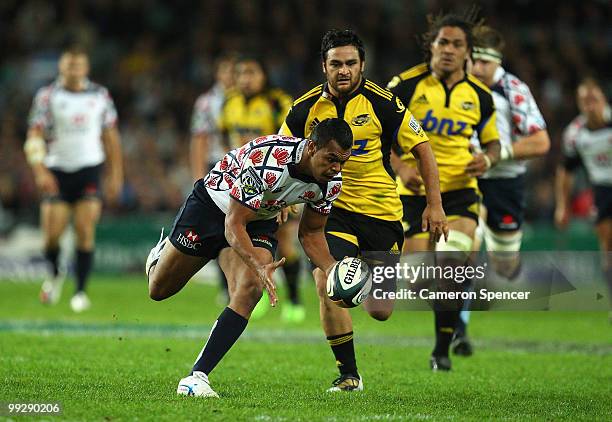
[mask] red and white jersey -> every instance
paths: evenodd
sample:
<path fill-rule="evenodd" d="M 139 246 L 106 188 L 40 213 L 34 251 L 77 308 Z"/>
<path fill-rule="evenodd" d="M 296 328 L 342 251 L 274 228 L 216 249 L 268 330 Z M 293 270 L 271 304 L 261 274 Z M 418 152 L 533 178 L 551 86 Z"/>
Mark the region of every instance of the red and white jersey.
<path fill-rule="evenodd" d="M 496 126 L 500 137 L 500 143 L 510 145 L 520 139 L 546 128 L 546 123 L 528 86 L 516 76 L 499 67 L 494 74 L 494 84 L 491 89 L 497 114 Z M 526 162 L 522 160 L 509 160 L 501 162 L 484 174 L 481 178 L 514 178 L 526 172 Z"/>
<path fill-rule="evenodd" d="M 596 130 L 590 130 L 586 125 L 586 118 L 583 116 L 576 117 L 568 126 L 565 130 L 563 136 L 562 152 L 565 158 L 571 160 L 578 160 L 584 167 L 592 184 L 599 186 L 612 186 L 612 120 L 609 107 L 606 111 L 607 126 Z"/>
<path fill-rule="evenodd" d="M 59 81 L 55 82 L 38 90 L 34 99 L 29 118 L 29 126 L 43 129 L 48 143 L 48 152 L 44 162 L 47 167 L 69 172 L 73 172 L 82 168 L 101 164 L 105 158 L 104 148 L 101 137 L 103 129 L 112 127 L 117 124 L 117 112 L 107 89 L 97 84 L 87 81 L 84 90 L 78 92 L 66 90 Z"/>
<path fill-rule="evenodd" d="M 270 135 L 258 138 L 226 154 L 207 175 L 203 181 L 209 194 L 215 203 L 224 213 L 228 212 L 230 200 L 235 200 L 257 212 L 257 220 L 273 219 L 282 208 L 295 204 L 304 203 L 315 211 L 325 215 L 330 214 L 332 203 L 341 193 L 342 179 L 340 173 L 327 183 L 318 182 L 313 178 L 297 173 L 296 164 L 300 162 L 307 140 L 279 135 Z"/>

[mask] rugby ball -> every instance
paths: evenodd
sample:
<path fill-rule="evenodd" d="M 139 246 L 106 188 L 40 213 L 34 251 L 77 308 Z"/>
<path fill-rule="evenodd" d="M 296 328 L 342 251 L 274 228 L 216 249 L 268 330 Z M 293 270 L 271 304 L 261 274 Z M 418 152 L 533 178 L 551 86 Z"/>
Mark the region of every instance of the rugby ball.
<path fill-rule="evenodd" d="M 330 272 L 327 280 L 326 289 L 329 298 L 337 305 L 344 308 L 349 308 L 358 306 L 366 299 L 370 292 L 372 287 L 372 274 L 370 269 L 366 263 L 360 259 L 351 257 L 337 262 Z"/>

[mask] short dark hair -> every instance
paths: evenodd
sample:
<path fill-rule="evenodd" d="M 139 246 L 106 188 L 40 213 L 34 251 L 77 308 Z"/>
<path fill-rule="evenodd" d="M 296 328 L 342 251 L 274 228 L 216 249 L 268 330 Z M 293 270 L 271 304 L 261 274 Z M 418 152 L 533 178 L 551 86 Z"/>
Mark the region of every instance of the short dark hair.
<path fill-rule="evenodd" d="M 254 62 L 258 64 L 264 74 L 265 77 L 268 78 L 268 71 L 265 60 L 261 55 L 253 53 L 244 53 L 246 54 L 241 54 L 237 56 L 236 60 L 236 64 L 247 62 Z"/>
<path fill-rule="evenodd" d="M 215 71 L 217 71 L 222 63 L 229 62 L 235 64 L 239 57 L 238 53 L 231 51 L 229 51 L 221 54 L 215 58 L 214 63 L 214 67 Z"/>
<path fill-rule="evenodd" d="M 333 29 L 326 32 L 322 39 L 321 46 L 321 57 L 323 62 L 325 62 L 327 58 L 327 53 L 330 49 L 338 47 L 352 45 L 358 50 L 359 56 L 361 61 L 365 61 L 365 50 L 363 42 L 353 30 L 349 29 L 341 30 Z"/>
<path fill-rule="evenodd" d="M 461 14 L 452 13 L 446 14 L 441 13 L 435 16 L 431 14 L 427 16 L 428 22 L 428 31 L 422 35 L 422 47 L 424 54 L 425 60 L 428 64 L 431 59 L 431 54 L 430 47 L 437 37 L 440 31 L 444 27 L 458 27 L 464 32 L 469 50 L 473 49 L 474 43 L 474 37 L 473 32 L 474 28 L 482 24 L 483 20 L 478 18 L 479 9 L 476 7 L 471 7 Z"/>
<path fill-rule="evenodd" d="M 73 44 L 75 45 L 69 45 L 63 48 L 60 56 L 63 56 L 69 54 L 75 56 L 82 55 L 88 58 L 89 58 L 89 56 L 88 52 L 85 47 L 81 46 L 83 45 Z"/>
<path fill-rule="evenodd" d="M 338 118 L 327 118 L 316 125 L 310 137 L 310 138 L 316 145 L 318 149 L 322 148 L 332 140 L 335 140 L 342 149 L 351 149 L 353 145 L 353 135 L 350 126 L 345 120 Z"/>
<path fill-rule="evenodd" d="M 238 56 L 235 63 L 236 66 L 242 63 L 248 62 L 252 62 L 257 63 L 261 70 L 264 76 L 265 81 L 264 84 L 264 90 L 268 89 L 270 85 L 268 68 L 264 59 L 261 55 L 254 53 L 245 53 Z"/>

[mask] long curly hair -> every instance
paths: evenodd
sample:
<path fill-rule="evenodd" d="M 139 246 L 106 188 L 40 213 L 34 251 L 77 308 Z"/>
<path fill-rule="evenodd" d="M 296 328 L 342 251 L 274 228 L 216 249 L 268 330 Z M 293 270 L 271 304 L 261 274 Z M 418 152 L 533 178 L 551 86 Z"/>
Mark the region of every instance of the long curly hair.
<path fill-rule="evenodd" d="M 461 13 L 446 13 L 441 12 L 436 15 L 431 14 L 427 15 L 428 25 L 428 31 L 421 35 L 421 47 L 423 51 L 425 62 L 429 63 L 431 59 L 431 53 L 430 49 L 431 45 L 435 40 L 441 28 L 450 26 L 462 29 L 466 36 L 468 48 L 471 51 L 474 45 L 474 38 L 473 31 L 478 27 L 484 24 L 484 19 L 480 19 L 478 16 L 480 9 L 476 6 L 472 6 Z"/>

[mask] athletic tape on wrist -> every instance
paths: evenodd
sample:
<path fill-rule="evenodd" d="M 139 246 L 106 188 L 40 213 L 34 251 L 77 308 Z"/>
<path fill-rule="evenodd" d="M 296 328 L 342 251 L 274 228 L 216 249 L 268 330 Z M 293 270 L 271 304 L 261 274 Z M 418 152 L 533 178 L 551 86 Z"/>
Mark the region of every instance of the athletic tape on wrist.
<path fill-rule="evenodd" d="M 514 151 L 513 150 L 512 145 L 501 145 L 500 154 L 500 159 L 501 161 L 512 160 L 514 155 Z"/>
<path fill-rule="evenodd" d="M 24 146 L 24 150 L 27 160 L 29 164 L 34 165 L 42 163 L 46 155 L 46 145 L 44 139 L 40 137 L 31 137 L 26 140 Z"/>
<path fill-rule="evenodd" d="M 491 160 L 487 154 L 483 154 L 483 157 L 485 161 L 487 170 L 491 168 L 492 165 Z"/>

